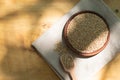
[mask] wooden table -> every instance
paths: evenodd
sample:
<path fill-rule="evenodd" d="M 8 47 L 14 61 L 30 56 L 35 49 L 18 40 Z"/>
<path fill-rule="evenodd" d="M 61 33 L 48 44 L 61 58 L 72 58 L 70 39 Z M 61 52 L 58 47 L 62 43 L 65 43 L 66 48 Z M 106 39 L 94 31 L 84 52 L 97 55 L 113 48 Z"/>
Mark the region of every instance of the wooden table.
<path fill-rule="evenodd" d="M 59 79 L 55 73 L 51 70 L 49 66 L 37 52 L 31 47 L 31 43 L 41 35 L 53 24 L 59 19 L 73 7 L 79 0 L 69 0 L 0 0 L 0 80 L 59 80 Z M 120 68 L 119 70 L 120 64 L 120 58 L 119 60 L 120 55 L 118 55 L 114 60 L 103 68 L 96 76 L 101 75 L 98 77 L 102 78 L 99 80 L 119 80 L 120 78 L 118 73 L 120 73 Z M 105 0 L 106 3 L 110 6 L 112 10 L 116 12 L 116 13 L 120 18 L 119 8 L 120 10 L 120 1 L 118 0 Z"/>

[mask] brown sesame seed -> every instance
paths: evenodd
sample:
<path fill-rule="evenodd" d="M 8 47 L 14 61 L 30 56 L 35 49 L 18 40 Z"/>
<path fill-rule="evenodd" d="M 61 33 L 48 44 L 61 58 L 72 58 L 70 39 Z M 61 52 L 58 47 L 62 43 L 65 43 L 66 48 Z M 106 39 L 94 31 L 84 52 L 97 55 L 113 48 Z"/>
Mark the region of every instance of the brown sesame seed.
<path fill-rule="evenodd" d="M 98 16 L 94 14 L 90 13 L 85 13 L 78 15 L 73 18 L 68 25 L 67 30 L 67 34 L 68 40 L 73 47 L 77 50 L 83 53 L 90 53 L 95 51 L 99 49 L 103 46 L 104 46 L 105 43 L 107 39 L 109 30 L 108 29 L 108 28 L 105 22 Z"/>

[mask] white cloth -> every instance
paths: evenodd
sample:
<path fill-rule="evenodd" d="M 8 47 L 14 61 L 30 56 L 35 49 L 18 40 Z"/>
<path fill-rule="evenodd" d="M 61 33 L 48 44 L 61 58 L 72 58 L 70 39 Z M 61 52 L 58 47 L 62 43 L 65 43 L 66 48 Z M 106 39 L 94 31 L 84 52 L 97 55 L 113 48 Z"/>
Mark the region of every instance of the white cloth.
<path fill-rule="evenodd" d="M 96 11 L 94 12 L 98 13 L 104 17 L 109 25 L 110 29 L 110 39 L 108 43 L 108 44 L 104 50 L 97 55 L 93 57 L 89 58 L 76 58 L 75 61 L 76 66 L 75 67 L 75 72 L 77 79 L 78 80 L 89 80 L 89 76 L 90 77 L 94 75 L 114 57 L 117 51 L 119 51 L 120 45 L 119 41 L 120 39 L 120 35 L 119 37 L 120 31 L 120 22 L 118 17 L 113 13 L 111 9 L 110 10 L 103 1 L 99 0 L 80 0 L 80 1 L 75 7 L 71 9 L 69 13 L 68 13 L 59 20 L 45 33 L 36 40 L 32 44 L 36 49 L 43 57 L 49 64 L 54 71 L 59 75 L 62 80 L 70 80 L 69 75 L 64 72 L 59 63 L 59 57 L 58 52 L 54 51 L 54 50 L 56 43 L 57 42 L 62 40 L 62 31 L 64 26 L 66 22 L 74 13 L 85 10 Z"/>

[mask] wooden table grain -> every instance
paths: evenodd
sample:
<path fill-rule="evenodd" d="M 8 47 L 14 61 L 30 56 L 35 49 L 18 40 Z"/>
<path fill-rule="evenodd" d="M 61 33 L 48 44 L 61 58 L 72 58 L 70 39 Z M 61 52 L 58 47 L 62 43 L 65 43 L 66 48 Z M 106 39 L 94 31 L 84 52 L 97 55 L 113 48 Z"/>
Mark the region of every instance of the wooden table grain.
<path fill-rule="evenodd" d="M 59 19 L 73 7 L 79 0 L 32 0 L 0 0 L 0 80 L 59 80 L 59 79 L 55 73 L 51 70 L 49 66 L 43 59 L 36 51 L 36 50 L 31 47 L 31 43 L 40 36 L 48 29 L 49 29 L 52 24 L 53 24 Z M 120 68 L 120 63 L 119 54 L 118 56 L 101 70 L 96 76 L 101 75 L 99 80 L 119 80 L 120 78 L 118 74 L 120 71 L 119 66 Z M 118 16 L 120 17 L 120 12 L 119 14 L 120 6 L 120 1 L 118 0 L 105 0 L 105 1 Z"/>

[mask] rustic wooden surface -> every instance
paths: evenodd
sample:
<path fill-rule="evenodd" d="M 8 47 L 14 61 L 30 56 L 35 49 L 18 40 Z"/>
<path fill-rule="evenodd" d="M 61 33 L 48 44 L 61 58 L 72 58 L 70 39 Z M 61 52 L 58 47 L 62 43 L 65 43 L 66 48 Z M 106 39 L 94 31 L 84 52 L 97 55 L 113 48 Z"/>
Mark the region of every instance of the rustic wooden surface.
<path fill-rule="evenodd" d="M 59 80 L 59 79 L 55 73 L 50 69 L 48 65 L 38 53 L 31 47 L 31 43 L 39 36 L 43 34 L 46 30 L 60 18 L 72 8 L 79 0 L 69 0 L 0 0 L 0 80 Z M 120 55 L 118 55 L 115 59 L 105 66 L 96 76 L 99 77 L 100 80 L 119 80 L 120 78 L 119 74 L 120 72 L 120 68 L 119 70 L 120 64 Z M 120 12 L 119 14 L 120 6 L 120 1 L 118 0 L 105 0 L 105 1 L 118 16 L 120 17 Z"/>

